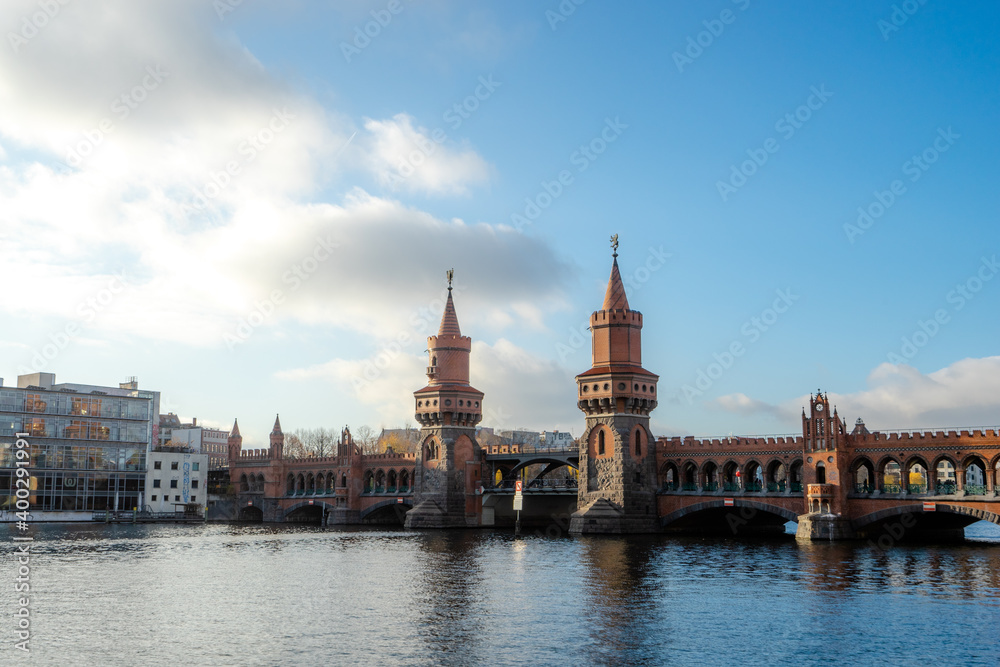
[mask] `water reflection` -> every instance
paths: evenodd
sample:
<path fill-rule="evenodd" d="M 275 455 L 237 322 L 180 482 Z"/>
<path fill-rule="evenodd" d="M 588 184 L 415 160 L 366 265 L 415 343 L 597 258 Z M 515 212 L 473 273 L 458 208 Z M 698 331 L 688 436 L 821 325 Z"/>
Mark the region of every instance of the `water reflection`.
<path fill-rule="evenodd" d="M 637 537 L 627 540 L 611 537 L 581 537 L 583 563 L 587 573 L 584 582 L 585 613 L 590 636 L 585 646 L 587 653 L 585 662 L 592 664 L 638 664 L 656 656 L 652 643 L 666 641 L 665 628 L 658 624 L 654 614 L 657 591 L 650 575 L 651 564 L 656 555 L 658 543 L 657 539 Z"/>
<path fill-rule="evenodd" d="M 484 614 L 477 610 L 478 595 L 476 590 L 481 588 L 482 578 L 478 548 L 482 535 L 473 531 L 433 531 L 425 534 L 418 541 L 420 551 L 416 560 L 415 575 L 419 583 L 416 590 L 419 621 L 417 625 L 418 633 L 427 650 L 439 664 L 467 664 L 488 661 L 488 655 L 483 654 L 480 640 L 486 629 Z"/>
<path fill-rule="evenodd" d="M 359 664 L 534 664 L 790 663 L 825 654 L 844 664 L 896 663 L 909 656 L 908 643 L 919 637 L 920 655 L 948 655 L 955 664 L 971 664 L 999 654 L 994 630 L 1000 617 L 1000 543 L 932 546 L 903 544 L 884 550 L 866 542 L 840 543 L 664 537 L 514 538 L 510 533 L 478 531 L 329 530 L 305 526 L 85 526 L 36 526 L 34 609 L 38 664 L 164 664 L 174 662 L 261 665 L 305 663 Z M 0 558 L 0 582 L 13 580 L 13 560 Z"/>

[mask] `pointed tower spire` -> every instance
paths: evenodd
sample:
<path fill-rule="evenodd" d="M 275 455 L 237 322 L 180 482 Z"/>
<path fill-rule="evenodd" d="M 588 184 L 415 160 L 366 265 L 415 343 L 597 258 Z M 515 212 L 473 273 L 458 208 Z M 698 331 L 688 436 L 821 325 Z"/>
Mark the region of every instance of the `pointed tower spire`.
<path fill-rule="evenodd" d="M 240 457 L 242 449 L 242 437 L 239 430 L 238 424 L 238 420 L 234 419 L 234 424 L 231 432 L 227 440 L 228 458 L 230 467 L 232 467 Z"/>
<path fill-rule="evenodd" d="M 617 252 L 614 256 L 612 269 L 608 284 L 602 309 L 605 310 L 629 310 L 629 306 L 617 263 Z"/>
<path fill-rule="evenodd" d="M 269 437 L 270 446 L 269 451 L 269 457 L 273 459 L 279 459 L 283 458 L 283 451 L 284 435 L 281 430 L 280 422 L 278 416 L 276 415 L 275 423 L 272 431 Z"/>
<path fill-rule="evenodd" d="M 452 296 L 452 286 L 454 270 L 450 268 L 446 273 L 448 281 L 448 294 L 438 334 L 438 336 L 450 336 L 461 337 L 461 332 Z"/>

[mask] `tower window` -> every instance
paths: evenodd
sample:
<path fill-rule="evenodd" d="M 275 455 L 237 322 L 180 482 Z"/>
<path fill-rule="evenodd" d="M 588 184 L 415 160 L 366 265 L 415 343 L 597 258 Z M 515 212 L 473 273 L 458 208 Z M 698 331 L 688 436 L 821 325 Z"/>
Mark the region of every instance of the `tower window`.
<path fill-rule="evenodd" d="M 635 442 L 635 456 L 642 456 L 641 447 L 641 438 L 640 431 L 636 429 L 634 438 Z"/>
<path fill-rule="evenodd" d="M 603 430 L 600 430 L 598 436 L 598 455 L 605 455 L 605 435 Z"/>

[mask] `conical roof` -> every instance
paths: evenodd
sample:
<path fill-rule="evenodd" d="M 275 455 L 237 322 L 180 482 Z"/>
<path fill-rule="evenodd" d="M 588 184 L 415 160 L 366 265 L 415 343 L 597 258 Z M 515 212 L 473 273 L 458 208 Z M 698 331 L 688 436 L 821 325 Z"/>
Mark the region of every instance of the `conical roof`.
<path fill-rule="evenodd" d="M 628 310 L 629 308 L 624 286 L 622 282 L 616 256 L 613 261 L 613 265 L 602 309 L 605 310 Z"/>
<path fill-rule="evenodd" d="M 278 417 L 276 414 L 276 418 L 272 433 L 278 434 L 282 433 L 281 428 L 280 422 Z"/>
<path fill-rule="evenodd" d="M 234 424 L 230 435 L 231 437 L 240 436 L 240 433 L 238 425 L 238 420 L 234 418 Z"/>
<path fill-rule="evenodd" d="M 438 336 L 452 336 L 461 337 L 461 332 L 452 297 L 451 287 L 449 287 L 447 300 L 438 334 Z"/>

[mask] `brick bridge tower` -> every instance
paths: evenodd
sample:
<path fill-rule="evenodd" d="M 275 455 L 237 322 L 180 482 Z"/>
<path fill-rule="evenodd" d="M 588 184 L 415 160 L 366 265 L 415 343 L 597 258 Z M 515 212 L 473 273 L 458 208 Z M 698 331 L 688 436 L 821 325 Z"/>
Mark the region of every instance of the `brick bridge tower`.
<path fill-rule="evenodd" d="M 277 414 L 275 423 L 269 438 L 270 443 L 269 452 L 269 458 L 273 460 L 281 460 L 283 456 L 284 435 L 281 429 L 280 421 Z"/>
<path fill-rule="evenodd" d="M 462 336 L 452 297 L 453 271 L 449 270 L 447 299 L 438 335 L 428 337 L 429 364 L 427 368 L 428 384 L 414 393 L 417 422 L 421 425 L 420 446 L 416 460 L 414 486 L 414 507 L 406 515 L 405 526 L 409 528 L 474 526 L 478 524 L 478 499 L 474 488 L 480 483 L 481 465 L 481 449 L 476 439 L 476 425 L 482 420 L 482 402 L 484 394 L 470 385 L 471 338 Z"/>
<path fill-rule="evenodd" d="M 649 429 L 649 414 L 656 406 L 656 383 L 659 377 L 642 368 L 641 357 L 642 314 L 629 308 L 617 261 L 617 234 L 612 237 L 613 265 L 602 309 L 593 313 L 590 320 L 592 335 L 592 368 L 577 376 L 579 408 L 586 414 L 586 426 L 579 442 L 579 466 L 578 510 L 572 515 L 569 531 L 575 534 L 653 532 L 657 530 L 656 499 L 655 441 Z"/>
<path fill-rule="evenodd" d="M 810 395 L 810 409 L 808 414 L 803 410 L 802 418 L 804 447 L 803 478 L 806 500 L 806 514 L 799 518 L 797 535 L 811 539 L 847 539 L 855 537 L 851 522 L 845 518 L 847 514 L 847 495 L 852 489 L 849 468 L 851 455 L 846 426 L 825 394 L 818 390 L 815 396 Z"/>
<path fill-rule="evenodd" d="M 238 424 L 238 420 L 234 418 L 234 424 L 231 432 L 227 440 L 228 450 L 228 457 L 230 470 L 232 470 L 235 462 L 239 459 L 242 448 L 242 437 L 239 430 Z"/>

